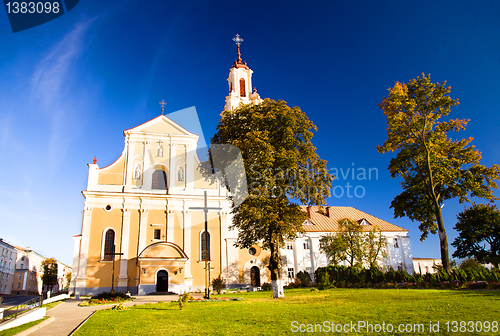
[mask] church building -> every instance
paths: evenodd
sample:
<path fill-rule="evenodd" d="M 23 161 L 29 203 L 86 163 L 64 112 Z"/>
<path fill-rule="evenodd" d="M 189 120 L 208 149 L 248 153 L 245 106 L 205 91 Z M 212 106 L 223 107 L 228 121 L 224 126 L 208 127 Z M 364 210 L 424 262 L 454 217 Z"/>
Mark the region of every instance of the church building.
<path fill-rule="evenodd" d="M 99 167 L 95 159 L 89 166 L 87 189 L 82 192 L 85 199 L 81 231 L 74 239 L 72 291 L 79 295 L 94 294 L 112 289 L 139 295 L 160 292 L 204 291 L 205 285 L 205 261 L 209 260 L 211 279 L 222 276 L 230 287 L 257 286 L 269 281 L 263 259 L 270 254 L 257 244 L 249 249 L 240 249 L 234 246 L 238 231 L 229 230 L 232 220 L 228 190 L 217 182 L 207 182 L 198 169 L 200 161 L 196 153 L 197 143 L 199 136 L 180 126 L 163 114 L 140 125 L 124 131 L 124 148 L 116 161 L 106 167 Z M 409 240 L 406 230 L 353 208 L 345 207 L 328 207 L 325 215 L 315 207 L 305 208 L 310 218 L 304 224 L 305 233 L 282 249 L 283 263 L 283 280 L 293 281 L 296 273 L 302 271 L 313 273 L 317 267 L 328 265 L 326 257 L 319 252 L 319 236 L 339 229 L 335 223 L 342 216 L 364 221 L 366 226 L 378 225 L 388 241 L 388 256 L 383 265 L 395 268 L 402 267 L 413 273 Z M 241 39 L 238 34 L 234 40 L 238 47 L 237 58 L 229 72 L 229 93 L 225 100 L 224 111 L 233 111 L 241 104 L 257 104 L 263 101 L 252 85 L 252 71 L 241 58 L 240 49 Z M 205 210 L 208 206 L 207 219 L 207 230 L 205 230 Z"/>

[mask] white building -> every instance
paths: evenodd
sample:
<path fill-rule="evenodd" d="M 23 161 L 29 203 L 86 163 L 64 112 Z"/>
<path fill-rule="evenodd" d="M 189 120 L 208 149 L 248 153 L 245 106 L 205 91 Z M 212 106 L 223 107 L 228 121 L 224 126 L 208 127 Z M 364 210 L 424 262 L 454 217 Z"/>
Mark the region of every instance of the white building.
<path fill-rule="evenodd" d="M 1 238 L 0 239 L 0 252 L 1 250 L 0 259 L 0 294 L 11 294 L 14 276 L 15 264 L 17 256 L 17 251 L 14 246 L 10 245 Z"/>
<path fill-rule="evenodd" d="M 288 244 L 287 248 L 282 250 L 284 263 L 283 268 L 289 282 L 292 282 L 297 273 L 301 271 L 306 272 L 313 276 L 315 270 L 319 267 L 324 267 L 329 265 L 328 257 L 320 251 L 320 238 L 328 234 L 340 231 L 339 220 L 347 218 L 359 222 L 367 233 L 375 227 L 379 228 L 386 242 L 386 248 L 387 258 L 382 261 L 381 266 L 385 269 L 393 268 L 397 270 L 402 269 L 413 275 L 414 271 L 411 249 L 408 231 L 400 227 L 352 207 L 326 206 L 324 213 L 320 212 L 318 207 L 303 207 L 304 210 L 308 212 L 309 219 L 305 222 L 303 226 L 305 233 L 294 241 Z"/>

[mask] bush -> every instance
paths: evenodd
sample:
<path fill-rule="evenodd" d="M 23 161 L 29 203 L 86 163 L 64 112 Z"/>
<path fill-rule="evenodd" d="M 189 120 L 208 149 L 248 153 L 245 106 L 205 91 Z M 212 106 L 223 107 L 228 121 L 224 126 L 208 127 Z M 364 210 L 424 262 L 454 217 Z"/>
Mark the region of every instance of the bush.
<path fill-rule="evenodd" d="M 212 284 L 213 290 L 217 292 L 217 294 L 221 294 L 221 291 L 226 288 L 226 283 L 225 279 L 222 279 L 220 274 L 218 277 L 213 279 L 212 282 Z"/>
<path fill-rule="evenodd" d="M 303 287 L 308 287 L 311 285 L 312 281 L 312 280 L 308 272 L 305 272 L 301 271 L 297 273 L 297 277 L 300 281 L 300 286 Z"/>
<path fill-rule="evenodd" d="M 190 295 L 187 291 L 180 295 L 179 300 L 179 307 L 181 310 L 186 306 L 190 299 Z"/>
<path fill-rule="evenodd" d="M 266 282 L 265 284 L 264 282 L 261 286 L 261 289 L 264 291 L 270 291 L 272 290 L 272 286 L 271 284 Z"/>
<path fill-rule="evenodd" d="M 102 292 L 102 293 L 92 296 L 91 299 L 98 300 L 107 300 L 120 298 L 121 299 L 130 299 L 130 298 L 127 294 L 120 292 L 113 292 L 115 293 L 107 292 Z"/>

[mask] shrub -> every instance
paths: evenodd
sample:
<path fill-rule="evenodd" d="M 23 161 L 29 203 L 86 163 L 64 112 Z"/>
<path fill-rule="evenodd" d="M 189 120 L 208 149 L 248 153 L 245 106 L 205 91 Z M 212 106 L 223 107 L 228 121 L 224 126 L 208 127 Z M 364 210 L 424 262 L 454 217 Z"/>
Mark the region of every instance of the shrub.
<path fill-rule="evenodd" d="M 102 292 L 102 293 L 92 296 L 91 299 L 98 300 L 103 300 L 103 299 L 107 300 L 120 298 L 123 299 L 130 299 L 130 297 L 124 293 L 120 292 L 113 292 L 115 293 L 107 292 Z"/>
<path fill-rule="evenodd" d="M 221 275 L 217 276 L 219 277 L 213 279 L 212 282 L 212 286 L 214 290 L 215 291 L 219 294 L 221 294 L 221 291 L 226 288 L 226 283 L 225 279 L 221 278 Z"/>
<path fill-rule="evenodd" d="M 303 287 L 308 287 L 311 285 L 312 281 L 312 280 L 308 272 L 305 272 L 301 271 L 297 273 L 297 277 L 300 281 L 300 286 Z"/>
<path fill-rule="evenodd" d="M 187 291 L 180 295 L 179 300 L 179 307 L 181 310 L 186 306 L 190 299 L 190 295 Z"/>
<path fill-rule="evenodd" d="M 272 290 L 272 286 L 271 284 L 266 282 L 265 284 L 264 282 L 261 286 L 262 290 L 265 291 L 270 291 Z"/>

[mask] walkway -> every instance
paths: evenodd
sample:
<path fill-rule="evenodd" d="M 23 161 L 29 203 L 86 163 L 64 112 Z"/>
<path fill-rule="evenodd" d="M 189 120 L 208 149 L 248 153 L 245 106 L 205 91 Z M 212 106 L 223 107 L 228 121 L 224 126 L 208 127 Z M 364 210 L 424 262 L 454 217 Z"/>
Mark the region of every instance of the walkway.
<path fill-rule="evenodd" d="M 109 305 L 86 307 L 79 307 L 78 304 L 84 300 L 71 298 L 65 302 L 47 311 L 47 316 L 56 318 L 55 320 L 29 334 L 31 336 L 64 336 L 71 335 L 95 310 L 108 308 L 114 305 Z M 135 301 L 124 303 L 125 306 L 131 306 L 137 304 L 152 303 L 160 301 L 166 302 L 171 301 L 178 300 L 179 295 L 149 295 L 145 296 L 136 296 Z M 194 297 L 199 295 L 193 294 Z"/>

